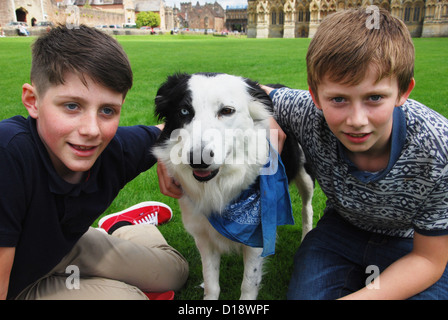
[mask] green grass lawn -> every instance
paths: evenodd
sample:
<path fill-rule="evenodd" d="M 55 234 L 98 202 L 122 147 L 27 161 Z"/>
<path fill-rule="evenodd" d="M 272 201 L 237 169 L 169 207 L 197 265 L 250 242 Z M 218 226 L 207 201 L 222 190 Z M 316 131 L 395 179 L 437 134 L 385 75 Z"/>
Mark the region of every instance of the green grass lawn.
<path fill-rule="evenodd" d="M 176 72 L 223 72 L 251 78 L 262 83 L 282 83 L 291 87 L 303 89 L 307 89 L 305 57 L 310 39 L 259 39 L 208 37 L 200 36 L 168 36 L 123 36 L 117 38 L 128 54 L 134 71 L 134 86 L 128 94 L 122 113 L 121 125 L 155 124 L 156 120 L 153 115 L 154 99 L 157 89 L 169 74 Z M 116 212 L 142 201 L 155 200 L 165 202 L 174 209 L 174 219 L 169 223 L 159 227 L 169 243 L 179 250 L 190 263 L 190 276 L 184 288 L 176 294 L 176 299 L 201 299 L 203 292 L 197 287 L 202 281 L 200 257 L 192 238 L 184 231 L 177 201 L 160 194 L 155 168 L 142 174 L 124 188 L 111 206 L 104 214 Z M 416 99 L 448 117 L 448 38 L 438 38 L 436 39 L 414 39 L 416 50 L 416 64 L 415 69 L 416 87 L 410 97 Z M 0 120 L 19 114 L 27 116 L 20 97 L 22 84 L 29 81 L 31 38 L 0 38 Z M 259 296 L 260 299 L 284 299 L 292 268 L 292 259 L 300 243 L 301 234 L 300 201 L 295 187 L 291 187 L 291 194 L 296 222 L 296 226 L 284 226 L 279 228 L 276 255 L 269 258 L 265 266 L 265 272 Z M 240 285 L 242 278 L 242 261 L 240 257 L 233 255 L 223 257 L 221 265 L 221 299 L 238 299 Z M 325 208 L 325 196 L 317 187 L 313 201 L 316 223 Z"/>

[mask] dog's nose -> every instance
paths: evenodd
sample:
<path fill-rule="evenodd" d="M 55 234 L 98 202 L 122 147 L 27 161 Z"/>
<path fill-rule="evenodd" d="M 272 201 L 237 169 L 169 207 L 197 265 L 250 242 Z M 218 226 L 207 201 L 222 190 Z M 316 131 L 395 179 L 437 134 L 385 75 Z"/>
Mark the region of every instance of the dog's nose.
<path fill-rule="evenodd" d="M 208 151 L 206 150 L 201 150 L 201 152 L 198 152 L 199 150 L 195 152 L 194 151 L 190 152 L 189 160 L 189 164 L 192 168 L 197 169 L 203 169 L 207 168 L 212 164 L 213 160 L 214 154 L 213 150 Z"/>

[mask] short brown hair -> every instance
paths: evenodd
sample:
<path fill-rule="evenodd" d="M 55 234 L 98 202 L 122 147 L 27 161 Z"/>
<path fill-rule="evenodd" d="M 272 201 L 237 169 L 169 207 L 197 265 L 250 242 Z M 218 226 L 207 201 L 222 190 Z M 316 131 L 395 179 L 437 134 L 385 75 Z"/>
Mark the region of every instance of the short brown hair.
<path fill-rule="evenodd" d="M 115 39 L 96 29 L 82 25 L 75 28 L 68 28 L 64 26 L 58 26 L 36 40 L 32 47 L 31 81 L 36 88 L 39 94 L 44 94 L 50 85 L 64 84 L 64 77 L 67 72 L 75 72 L 84 83 L 84 76 L 89 76 L 94 81 L 112 90 L 123 94 L 123 99 L 132 86 L 133 76 L 129 60 L 123 49 Z"/>
<path fill-rule="evenodd" d="M 387 10 L 379 9 L 378 29 L 365 23 L 372 20 L 372 13 L 368 13 L 365 8 L 360 8 L 336 12 L 326 17 L 321 23 L 310 44 L 306 58 L 307 62 L 308 84 L 311 90 L 317 94 L 317 86 L 326 74 L 331 81 L 354 86 L 363 80 L 370 65 L 374 66 L 378 72 L 377 81 L 390 76 L 397 77 L 400 94 L 406 92 L 413 77 L 414 63 L 414 48 L 410 34 L 405 24 L 400 19 L 393 17 Z"/>

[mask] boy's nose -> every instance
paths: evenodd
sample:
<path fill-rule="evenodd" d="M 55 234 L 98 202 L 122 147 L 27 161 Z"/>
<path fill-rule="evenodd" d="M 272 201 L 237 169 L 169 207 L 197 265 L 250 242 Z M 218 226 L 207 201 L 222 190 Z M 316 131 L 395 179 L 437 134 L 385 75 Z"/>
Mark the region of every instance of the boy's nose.
<path fill-rule="evenodd" d="M 367 112 L 361 103 L 354 103 L 352 107 L 349 115 L 347 119 L 347 125 L 348 125 L 355 128 L 361 128 L 367 125 L 368 123 L 368 119 Z"/>
<path fill-rule="evenodd" d="M 88 113 L 83 117 L 82 118 L 79 128 L 79 133 L 84 136 L 93 137 L 98 136 L 100 131 L 98 121 L 97 115 Z"/>

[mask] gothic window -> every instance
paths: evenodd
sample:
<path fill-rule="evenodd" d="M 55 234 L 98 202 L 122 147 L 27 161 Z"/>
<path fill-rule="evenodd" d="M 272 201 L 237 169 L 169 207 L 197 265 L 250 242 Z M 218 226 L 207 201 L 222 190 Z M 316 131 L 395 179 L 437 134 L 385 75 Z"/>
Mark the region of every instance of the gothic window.
<path fill-rule="evenodd" d="M 406 22 L 410 21 L 410 19 L 411 7 L 407 6 L 406 8 L 405 6 L 404 17 L 404 21 Z"/>
<path fill-rule="evenodd" d="M 413 21 L 419 21 L 420 19 L 419 20 L 420 16 L 420 9 L 422 8 L 418 7 L 415 7 L 414 10 L 414 14 Z"/>
<path fill-rule="evenodd" d="M 271 23 L 272 25 L 276 25 L 277 24 L 276 17 L 277 19 L 276 15 L 276 11 L 272 11 L 271 18 Z"/>
<path fill-rule="evenodd" d="M 282 25 L 284 24 L 284 13 L 285 12 L 281 11 L 279 13 L 279 24 Z"/>

